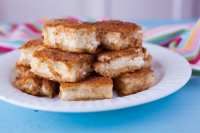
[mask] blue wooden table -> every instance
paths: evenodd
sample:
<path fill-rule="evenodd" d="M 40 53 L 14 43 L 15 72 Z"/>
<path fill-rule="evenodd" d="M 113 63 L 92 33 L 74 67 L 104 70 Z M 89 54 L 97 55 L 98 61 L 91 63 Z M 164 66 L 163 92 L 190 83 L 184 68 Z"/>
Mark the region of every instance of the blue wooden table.
<path fill-rule="evenodd" d="M 57 132 L 60 133 L 64 132 L 73 133 L 81 133 L 85 132 L 90 133 L 131 133 L 135 132 L 140 133 L 181 133 L 200 133 L 200 77 L 192 77 L 188 83 L 179 91 L 172 95 L 160 100 L 147 104 L 140 106 L 114 111 L 95 113 L 76 114 L 64 113 L 59 113 L 39 112 L 14 106 L 4 102 L 0 102 L 0 133 L 45 133 L 43 132 L 53 133 Z"/>

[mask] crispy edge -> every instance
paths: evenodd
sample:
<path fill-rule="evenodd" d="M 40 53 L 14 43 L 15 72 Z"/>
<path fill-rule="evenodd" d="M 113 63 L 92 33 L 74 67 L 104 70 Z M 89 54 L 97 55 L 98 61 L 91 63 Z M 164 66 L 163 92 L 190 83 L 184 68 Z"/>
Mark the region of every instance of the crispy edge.
<path fill-rule="evenodd" d="M 140 31 L 143 29 L 140 26 L 135 23 L 128 22 L 124 21 L 116 20 L 106 20 L 102 21 L 97 21 L 95 24 L 98 29 L 102 32 L 104 33 L 107 32 L 119 32 L 123 34 L 126 34 L 132 32 Z"/>
<path fill-rule="evenodd" d="M 87 54 L 74 53 L 61 51 L 57 49 L 47 48 L 39 50 L 38 50 L 33 53 L 33 56 L 37 58 L 39 58 L 43 60 L 47 60 L 49 59 L 55 61 L 73 62 L 86 62 L 91 63 L 94 59 L 93 55 Z"/>
<path fill-rule="evenodd" d="M 30 66 L 23 65 L 21 64 L 17 64 L 17 62 L 15 68 L 16 74 L 14 80 L 12 82 L 13 86 L 14 86 L 20 90 L 31 95 L 38 96 L 46 96 L 51 98 L 57 95 L 59 91 L 58 89 L 59 83 L 40 77 L 31 72 L 30 69 L 31 69 Z M 34 87 L 32 91 L 31 91 L 26 88 L 22 88 L 23 81 L 24 82 L 28 81 L 26 80 L 32 80 L 32 82 L 37 83 L 33 85 L 35 86 Z M 51 91 L 51 94 L 49 95 L 45 94 L 45 93 L 42 87 L 44 87 L 49 91 Z M 22 82 L 21 85 L 17 84 L 17 82 Z M 39 87 L 39 89 L 34 88 L 36 87 Z"/>
<path fill-rule="evenodd" d="M 114 88 L 117 92 L 119 96 L 124 96 L 137 93 L 148 89 L 149 87 L 153 86 L 153 85 L 155 82 L 155 76 L 153 70 L 150 68 L 145 68 L 138 70 L 134 72 L 128 72 L 121 75 L 113 79 L 114 87 Z M 138 80 L 142 80 L 139 82 L 143 82 L 143 85 L 139 86 L 141 87 L 135 88 L 126 88 L 126 87 L 128 83 L 126 83 L 122 80 L 130 79 L 128 80 L 132 83 L 129 84 L 133 84 L 134 84 L 134 79 Z M 150 75 L 150 79 L 149 77 Z"/>
<path fill-rule="evenodd" d="M 70 83 L 68 82 L 64 82 L 60 84 L 61 86 L 61 88 L 69 89 L 70 88 L 71 90 L 71 87 L 77 87 L 84 84 L 87 85 L 95 87 L 98 87 L 104 85 L 112 85 L 113 83 L 112 79 L 107 77 L 99 76 L 93 76 L 86 78 L 86 79 L 79 82 Z"/>
<path fill-rule="evenodd" d="M 114 51 L 109 51 L 103 52 L 98 55 L 97 56 L 97 60 L 101 62 L 106 62 L 116 58 L 127 56 L 134 56 L 132 57 L 140 56 L 147 53 L 146 49 L 144 48 L 131 48 L 122 50 Z"/>
<path fill-rule="evenodd" d="M 40 45 L 44 44 L 43 43 L 42 39 L 35 39 L 33 40 L 27 41 L 26 43 L 22 45 L 19 49 L 24 49 L 37 46 Z"/>
<path fill-rule="evenodd" d="M 48 27 L 60 27 L 58 26 L 65 28 L 69 28 L 78 29 L 76 30 L 81 29 L 87 29 L 91 31 L 96 31 L 97 29 L 95 25 L 91 22 L 85 22 L 77 21 L 73 21 L 66 19 L 52 19 L 54 20 L 49 20 L 45 22 L 44 27 L 44 29 Z"/>

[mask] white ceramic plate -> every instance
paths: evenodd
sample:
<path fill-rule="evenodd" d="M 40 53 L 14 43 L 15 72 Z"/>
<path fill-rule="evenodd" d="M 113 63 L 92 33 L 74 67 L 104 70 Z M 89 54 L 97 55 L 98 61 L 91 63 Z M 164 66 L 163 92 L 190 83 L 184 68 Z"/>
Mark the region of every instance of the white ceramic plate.
<path fill-rule="evenodd" d="M 161 47 L 145 43 L 145 46 L 153 56 L 153 69 L 156 75 L 157 81 L 155 85 L 149 89 L 145 91 L 127 96 L 121 97 L 116 96 L 112 99 L 99 100 L 91 101 L 63 101 L 58 98 L 51 99 L 32 96 L 24 93 L 16 89 L 12 86 L 10 81 L 12 73 L 15 63 L 19 56 L 19 51 L 15 51 L 2 56 L 0 56 L 0 99 L 15 105 L 32 109 L 37 110 L 49 111 L 56 112 L 93 112 L 111 110 L 119 109 L 138 105 L 154 101 L 167 96 L 175 92 L 185 85 L 189 79 L 191 75 L 191 70 L 190 66 L 184 58 L 173 52 Z"/>

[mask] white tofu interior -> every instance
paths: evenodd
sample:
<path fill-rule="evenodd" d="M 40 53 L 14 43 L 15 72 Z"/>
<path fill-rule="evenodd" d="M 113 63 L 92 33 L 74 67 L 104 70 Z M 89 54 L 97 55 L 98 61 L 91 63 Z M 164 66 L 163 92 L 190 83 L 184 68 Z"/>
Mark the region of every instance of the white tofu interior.
<path fill-rule="evenodd" d="M 96 38 L 96 33 L 94 32 L 90 32 L 85 29 L 78 29 L 78 30 L 70 28 L 64 29 L 67 31 L 60 30 L 59 33 L 55 27 L 50 27 L 45 29 L 47 30 L 45 31 L 44 32 L 44 40 L 48 40 L 52 46 L 53 44 L 54 46 L 55 47 L 59 47 L 54 45 L 60 44 L 58 45 L 64 49 L 69 50 L 76 51 L 76 49 L 91 50 L 96 49 L 100 43 Z"/>
<path fill-rule="evenodd" d="M 35 47 L 25 48 L 20 50 L 20 54 L 19 63 L 26 64 L 26 65 L 30 65 L 31 61 L 33 57 L 33 52 L 38 48 L 36 45 Z"/>
<path fill-rule="evenodd" d="M 140 67 L 144 66 L 145 62 L 143 58 L 144 57 L 137 57 L 133 58 L 129 57 L 119 57 L 121 58 L 114 59 L 109 62 L 111 63 L 107 63 L 106 62 L 105 67 L 109 69 L 109 68 L 114 69 L 121 69 L 125 67 L 133 67 L 142 68 Z"/>

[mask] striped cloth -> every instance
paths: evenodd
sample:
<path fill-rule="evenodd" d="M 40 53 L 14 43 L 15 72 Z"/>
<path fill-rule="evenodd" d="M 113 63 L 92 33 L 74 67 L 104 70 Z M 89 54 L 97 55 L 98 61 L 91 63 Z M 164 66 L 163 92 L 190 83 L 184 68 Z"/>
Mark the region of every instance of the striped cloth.
<path fill-rule="evenodd" d="M 37 22 L 38 23 L 33 23 L 15 24 L 0 24 L 0 53 L 3 53 L 11 51 L 19 47 L 25 42 L 30 39 L 39 37 L 40 35 L 41 37 L 41 24 Z"/>
<path fill-rule="evenodd" d="M 196 75 L 200 75 L 200 20 L 199 20 L 195 23 L 184 24 L 178 25 L 167 25 L 155 28 L 149 29 L 147 29 L 144 33 L 144 40 L 148 42 L 154 43 L 154 44 L 169 48 L 170 49 L 177 52 L 186 58 L 189 62 L 190 63 L 193 70 L 193 74 Z"/>
<path fill-rule="evenodd" d="M 166 47 L 179 53 L 185 57 L 189 62 L 191 66 L 196 73 L 200 73 L 200 19 L 196 24 L 188 23 L 190 24 L 172 25 L 167 25 L 154 28 L 150 29 L 147 28 L 144 32 L 144 39 L 146 42 L 150 42 L 155 44 L 156 45 L 160 45 L 164 47 Z M 16 24 L 0 23 L 0 53 L 5 53 L 13 50 L 17 48 L 22 44 L 28 40 L 31 39 L 36 38 L 41 36 L 41 29 L 43 22 L 44 21 L 39 21 L 32 23 Z M 77 20 L 76 18 L 70 17 L 67 19 L 72 19 Z"/>

